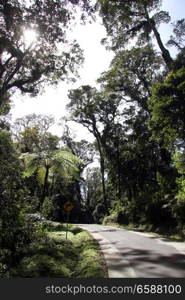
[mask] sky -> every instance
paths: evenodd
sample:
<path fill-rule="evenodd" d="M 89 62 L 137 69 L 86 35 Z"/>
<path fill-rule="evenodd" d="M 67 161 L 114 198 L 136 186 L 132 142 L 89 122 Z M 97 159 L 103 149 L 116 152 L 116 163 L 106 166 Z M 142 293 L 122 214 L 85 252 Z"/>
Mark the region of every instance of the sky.
<path fill-rule="evenodd" d="M 24 96 L 19 96 L 21 95 L 14 96 L 12 109 L 11 110 L 12 120 L 14 120 L 25 115 L 33 113 L 40 114 L 52 114 L 55 118 L 57 123 L 61 117 L 66 116 L 66 111 L 65 107 L 68 102 L 67 94 L 69 89 L 77 88 L 82 85 L 87 84 L 94 86 L 96 85 L 96 80 L 102 72 L 108 69 L 111 61 L 114 56 L 112 52 L 105 50 L 105 47 L 99 42 L 107 35 L 100 19 L 98 22 L 92 24 L 82 25 L 77 25 L 74 29 L 73 34 L 74 38 L 78 41 L 81 47 L 84 51 L 85 62 L 79 73 L 80 73 L 80 79 L 73 85 L 62 82 L 56 87 L 48 87 L 43 95 L 40 95 L 34 98 L 30 98 L 28 95 Z M 185 0 L 163 0 L 163 4 L 162 9 L 168 11 L 172 18 L 171 22 L 185 17 Z M 79 140 L 84 138 L 92 142 L 93 138 L 92 135 L 81 125 L 71 123 L 70 125 L 73 130 L 77 140 Z M 171 24 L 163 24 L 159 31 L 163 41 L 167 41 L 172 29 Z M 62 127 L 57 125 L 56 125 L 51 128 L 51 132 L 60 136 L 62 135 Z"/>

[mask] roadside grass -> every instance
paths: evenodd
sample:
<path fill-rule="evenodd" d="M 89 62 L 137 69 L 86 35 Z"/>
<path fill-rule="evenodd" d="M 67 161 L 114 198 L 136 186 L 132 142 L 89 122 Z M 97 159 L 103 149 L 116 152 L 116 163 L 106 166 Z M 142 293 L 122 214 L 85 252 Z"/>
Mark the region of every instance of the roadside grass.
<path fill-rule="evenodd" d="M 43 277 L 78 278 L 104 278 L 108 277 L 108 274 L 106 266 L 98 245 L 87 232 L 74 225 L 67 225 L 56 222 L 47 221 L 38 226 L 37 238 L 33 241 L 25 251 L 23 258 L 20 261 L 18 266 L 11 270 L 10 277 L 37 278 Z M 66 229 L 68 230 L 67 239 L 66 238 Z"/>
<path fill-rule="evenodd" d="M 157 237 L 169 239 L 169 240 L 177 242 L 185 242 L 185 232 L 175 233 L 177 232 L 169 231 L 169 228 L 155 228 L 151 225 L 149 224 L 143 225 L 145 224 L 137 225 L 135 224 L 123 225 L 116 223 L 111 222 L 107 222 L 102 224 L 105 226 L 109 226 L 126 229 L 128 230 L 141 232 L 145 233 L 145 232 L 153 235 Z"/>
<path fill-rule="evenodd" d="M 108 277 L 107 269 L 102 256 L 101 256 L 98 243 L 85 231 L 81 231 L 83 232 L 78 233 L 74 236 L 72 238 L 73 243 L 79 254 L 79 258 L 75 271 L 75 277 L 79 278 L 84 277 L 92 277 L 101 278 Z"/>

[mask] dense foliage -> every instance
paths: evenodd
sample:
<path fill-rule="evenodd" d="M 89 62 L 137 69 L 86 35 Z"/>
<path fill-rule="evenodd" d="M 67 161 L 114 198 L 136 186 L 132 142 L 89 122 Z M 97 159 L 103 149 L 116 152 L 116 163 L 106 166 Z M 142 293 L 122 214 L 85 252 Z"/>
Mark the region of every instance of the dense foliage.
<path fill-rule="evenodd" d="M 59 138 L 49 133 L 48 129 L 52 122 L 52 118 L 43 116 L 30 116 L 17 121 L 13 129 L 14 134 L 12 140 L 10 126 L 4 117 L 10 110 L 11 99 L 15 93 L 20 92 L 24 94 L 27 93 L 34 96 L 43 90 L 47 84 L 56 84 L 61 80 L 75 79 L 77 75 L 77 66 L 83 62 L 82 52 L 76 41 L 69 41 L 68 36 L 69 30 L 73 25 L 75 11 L 81 12 L 81 20 L 85 21 L 85 12 L 91 12 L 87 2 L 82 0 L 34 1 L 16 1 L 1 0 L 0 5 L 0 113 L 1 118 L 0 125 L 0 246 L 0 273 L 4 276 L 9 276 L 9 268 L 16 265 L 25 249 L 35 236 L 35 229 L 27 214 L 33 213 L 39 210 L 43 212 L 47 217 L 56 218 L 55 212 L 61 211 L 64 200 L 73 197 L 73 181 L 78 179 L 78 166 L 84 164 L 64 146 L 59 146 Z M 63 189 L 71 190 L 66 196 Z M 62 220 L 66 220 L 65 214 Z"/>
<path fill-rule="evenodd" d="M 175 21 L 173 32 L 167 45 L 176 47 L 176 56 L 172 55 L 161 39 L 158 26 L 170 21 L 169 13 L 160 10 L 161 0 L 127 0 L 123 1 L 97 0 L 95 6 L 93 1 L 77 0 L 35 1 L 0 1 L 0 144 L 0 272 L 3 277 L 10 276 L 10 269 L 16 277 L 17 272 L 24 272 L 24 276 L 39 277 L 38 267 L 49 268 L 43 261 L 48 259 L 53 267 L 52 276 L 61 274 L 65 277 L 71 276 L 72 265 L 56 267 L 56 262 L 63 256 L 58 251 L 58 246 L 65 248 L 64 241 L 54 234 L 57 241 L 52 242 L 39 232 L 36 220 L 42 219 L 41 215 L 52 221 L 82 223 L 94 222 L 107 224 L 112 222 L 124 225 L 133 224 L 137 227 L 142 226 L 151 230 L 184 234 L 185 227 L 185 111 L 184 107 L 185 87 L 185 74 L 184 19 Z M 94 136 L 94 142 L 90 144 L 87 140 L 75 141 L 67 123 L 63 127 L 61 137 L 52 134 L 50 128 L 55 122 L 54 117 L 32 114 L 18 119 L 11 125 L 6 119 L 6 115 L 10 109 L 11 99 L 16 92 L 27 93 L 33 96 L 39 93 L 48 84 L 55 84 L 59 81 L 75 77 L 77 66 L 83 62 L 82 52 L 76 41 L 69 42 L 67 36 L 75 15 L 80 10 L 83 23 L 87 14 L 99 13 L 107 32 L 107 37 L 103 42 L 116 53 L 109 67 L 97 80 L 100 86 L 96 87 L 85 85 L 69 91 L 69 102 L 67 106 L 70 120 L 81 124 Z M 52 259 L 48 253 L 43 256 L 39 253 L 30 258 L 29 253 L 36 242 L 35 251 L 40 247 L 56 254 Z M 27 31 L 37 33 L 37 40 L 27 44 L 23 34 Z M 87 266 L 85 262 L 77 267 L 76 276 Z M 70 213 L 63 208 L 66 203 L 73 205 Z M 155 40 L 161 52 L 156 51 Z M 81 245 L 77 243 L 76 247 L 81 251 Z M 42 241 L 38 246 L 36 239 Z M 35 265 L 35 270 L 32 265 L 32 258 Z M 66 247 L 72 245 L 67 242 Z"/>
<path fill-rule="evenodd" d="M 111 221 L 113 216 L 114 221 L 123 224 L 148 225 L 155 230 L 182 231 L 184 224 L 184 171 L 183 167 L 184 149 L 184 64 L 184 20 L 179 20 L 175 23 L 173 32 L 168 43 L 169 46 L 175 46 L 178 50 L 177 57 L 172 57 L 169 51 L 164 45 L 158 30 L 159 24 L 170 22 L 169 12 L 160 11 L 160 1 L 119 1 L 99 0 L 96 4 L 96 8 L 103 20 L 108 35 L 103 41 L 108 47 L 115 51 L 115 56 L 111 62 L 110 69 L 102 74 L 98 81 L 101 85 L 99 90 L 89 86 L 83 86 L 78 89 L 69 91 L 70 102 L 68 106 L 71 115 L 71 119 L 84 125 L 95 137 L 100 158 L 100 167 L 102 186 L 102 194 L 107 196 L 103 200 L 102 196 L 97 197 L 92 188 L 92 181 L 97 186 L 96 179 L 92 173 L 91 185 L 89 185 L 89 176 L 87 182 L 93 197 L 90 202 L 87 197 L 87 204 L 92 203 L 96 200 L 94 215 L 99 215 L 99 221 L 102 222 L 102 215 L 109 214 Z M 156 51 L 154 43 L 155 39 L 162 55 Z M 101 189 L 99 184 L 95 191 Z"/>
<path fill-rule="evenodd" d="M 72 1 L 74 0 L 38 1 L 34 0 L 30 1 L 12 1 L 2 0 L 0 3 L 0 68 L 0 105 L 5 104 L 7 100 L 6 93 L 12 93 L 16 90 L 20 90 L 23 93 L 29 93 L 33 96 L 48 84 L 55 84 L 60 80 L 65 80 L 68 78 L 75 79 L 76 67 L 83 62 L 82 52 L 76 41 L 69 41 L 68 36 L 69 29 L 72 25 L 73 18 L 76 7 L 81 7 L 82 18 L 84 18 L 83 11 L 88 10 L 88 4 L 82 0 Z"/>

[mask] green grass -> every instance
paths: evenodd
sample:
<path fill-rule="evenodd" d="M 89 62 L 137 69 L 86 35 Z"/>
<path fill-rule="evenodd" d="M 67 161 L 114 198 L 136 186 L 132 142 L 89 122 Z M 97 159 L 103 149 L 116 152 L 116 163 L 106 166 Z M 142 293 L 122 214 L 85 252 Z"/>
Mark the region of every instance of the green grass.
<path fill-rule="evenodd" d="M 103 257 L 101 255 L 100 250 L 98 245 L 87 232 L 75 226 L 71 225 L 67 226 L 63 224 L 55 222 L 46 222 L 39 226 L 39 232 L 34 240 L 25 251 L 24 256 L 20 261 L 16 268 L 12 269 L 10 275 L 12 277 L 20 277 L 35 278 L 44 277 L 81 278 L 96 277 L 101 278 L 108 277 L 107 270 Z M 66 238 L 66 229 L 68 230 L 67 239 Z"/>
<path fill-rule="evenodd" d="M 101 255 L 100 254 L 99 247 L 96 241 L 92 239 L 92 238 L 87 232 L 83 231 L 81 232 L 76 234 L 76 236 L 72 239 L 77 250 L 79 254 L 79 258 L 78 263 L 76 267 L 75 273 L 75 277 L 81 277 L 79 278 L 86 277 L 102 277 L 100 278 L 108 277 L 107 270 L 103 259 Z"/>

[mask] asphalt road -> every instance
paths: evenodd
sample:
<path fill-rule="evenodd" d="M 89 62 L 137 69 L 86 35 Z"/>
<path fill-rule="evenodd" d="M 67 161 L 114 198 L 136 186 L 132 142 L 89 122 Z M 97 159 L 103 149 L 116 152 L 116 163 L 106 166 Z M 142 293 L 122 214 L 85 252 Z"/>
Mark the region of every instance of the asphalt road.
<path fill-rule="evenodd" d="M 87 230 L 99 243 L 107 264 L 110 278 L 181 278 L 185 278 L 185 243 L 177 242 L 172 242 L 164 238 L 159 238 L 152 235 L 148 234 L 121 229 L 108 226 L 104 226 L 92 224 L 79 224 L 77 225 Z"/>

